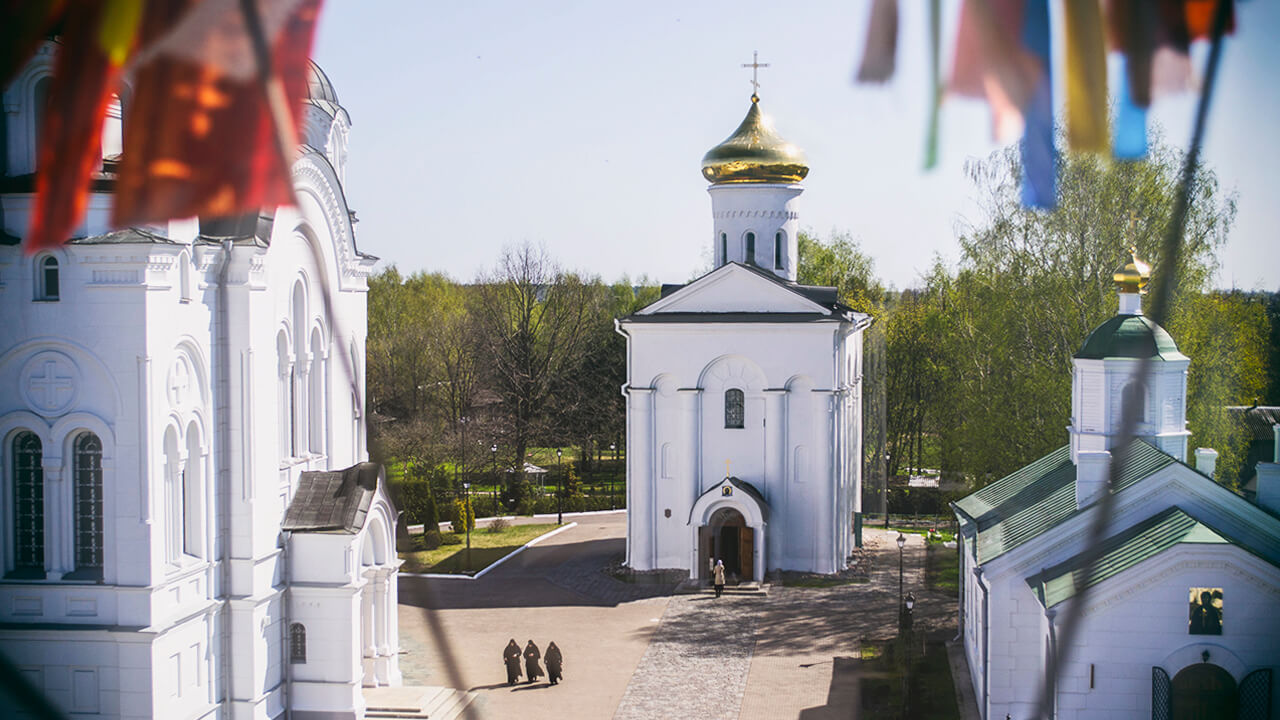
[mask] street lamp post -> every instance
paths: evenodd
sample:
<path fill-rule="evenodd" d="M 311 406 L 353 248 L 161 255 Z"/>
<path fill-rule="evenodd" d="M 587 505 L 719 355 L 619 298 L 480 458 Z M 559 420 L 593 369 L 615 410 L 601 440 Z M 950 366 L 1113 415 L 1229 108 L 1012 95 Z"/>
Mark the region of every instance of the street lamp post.
<path fill-rule="evenodd" d="M 496 455 L 498 448 L 497 444 L 493 443 L 490 448 L 492 461 L 493 475 L 493 487 L 494 517 L 498 517 L 498 496 L 497 491 L 498 479 L 496 467 Z"/>
<path fill-rule="evenodd" d="M 611 474 L 610 477 L 610 489 L 611 509 L 616 509 L 616 502 L 615 475 Z M 613 454 L 614 466 L 614 470 L 616 473 L 617 455 L 616 443 L 610 443 L 610 449 Z"/>
<path fill-rule="evenodd" d="M 884 525 L 886 530 L 890 527 L 889 509 L 889 499 L 890 495 L 889 484 L 889 470 L 890 454 L 886 453 L 884 457 L 885 462 L 884 471 L 884 513 L 885 511 Z"/>
<path fill-rule="evenodd" d="M 906 542 L 905 536 L 900 532 L 896 540 L 899 551 L 899 633 L 901 634 L 903 627 L 904 620 L 903 599 L 903 581 L 904 567 L 903 563 L 904 549 Z"/>
<path fill-rule="evenodd" d="M 459 482 L 459 479 L 465 480 L 466 437 L 464 432 L 469 421 L 469 417 L 461 416 L 459 421 L 461 432 L 460 457 L 458 464 L 455 467 L 455 483 Z"/>
<path fill-rule="evenodd" d="M 465 501 L 463 513 L 463 521 L 466 532 L 466 563 L 468 572 L 472 569 L 471 558 L 471 548 L 470 533 L 473 514 L 471 508 L 469 496 L 470 482 L 464 482 Z"/>
<path fill-rule="evenodd" d="M 913 594 L 908 593 L 903 603 L 901 625 L 904 632 L 902 640 L 905 650 L 905 658 L 903 677 L 902 710 L 902 717 L 907 718 L 911 717 L 909 709 L 910 693 L 911 660 L 912 644 L 912 628 L 913 622 L 912 615 L 915 599 Z"/>
<path fill-rule="evenodd" d="M 563 524 L 562 510 L 563 512 L 563 478 L 561 461 L 563 452 L 559 447 L 556 451 L 557 461 L 557 516 L 557 525 Z"/>

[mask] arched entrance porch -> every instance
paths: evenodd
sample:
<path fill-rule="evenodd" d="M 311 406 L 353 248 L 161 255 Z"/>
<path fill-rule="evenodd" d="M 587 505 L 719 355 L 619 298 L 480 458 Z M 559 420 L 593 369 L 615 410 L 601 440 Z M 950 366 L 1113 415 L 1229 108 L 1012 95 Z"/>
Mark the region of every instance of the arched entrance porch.
<path fill-rule="evenodd" d="M 754 530 L 748 526 L 742 514 L 732 507 L 721 507 L 713 513 L 708 523 L 699 528 L 699 556 L 705 559 L 700 565 L 701 579 L 710 579 L 710 570 L 716 560 L 724 561 L 728 581 L 732 584 L 741 581 L 759 580 L 754 574 L 753 562 L 754 550 Z"/>
<path fill-rule="evenodd" d="M 692 536 L 691 540 L 690 577 L 705 580 L 710 579 L 712 566 L 716 560 L 723 560 L 729 581 L 759 581 L 763 579 L 765 567 L 765 532 L 768 508 L 762 495 L 751 485 L 737 478 L 726 478 L 702 494 L 694 504 L 688 522 Z"/>

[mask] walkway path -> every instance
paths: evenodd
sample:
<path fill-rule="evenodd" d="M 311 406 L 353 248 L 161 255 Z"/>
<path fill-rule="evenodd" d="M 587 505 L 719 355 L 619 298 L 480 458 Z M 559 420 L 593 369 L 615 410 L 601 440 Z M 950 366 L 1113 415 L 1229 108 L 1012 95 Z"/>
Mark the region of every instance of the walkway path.
<path fill-rule="evenodd" d="M 578 526 L 528 550 L 478 581 L 401 579 L 402 666 L 406 682 L 454 687 L 478 692 L 473 718 L 619 718 L 686 717 L 820 720 L 855 717 L 858 704 L 856 665 L 864 639 L 887 639 L 895 633 L 898 601 L 898 551 L 891 532 L 867 530 L 871 583 L 822 588 L 772 588 L 768 596 L 669 596 L 670 587 L 621 583 L 601 571 L 624 554 L 625 515 L 575 516 Z M 499 652 L 511 636 L 522 645 L 531 637 L 543 647 L 554 638 L 565 652 L 565 682 L 553 688 L 542 682 L 510 688 L 505 685 Z M 905 588 L 916 594 L 916 629 L 954 627 L 955 597 L 924 590 L 924 544 L 921 536 L 908 536 L 903 575 Z"/>

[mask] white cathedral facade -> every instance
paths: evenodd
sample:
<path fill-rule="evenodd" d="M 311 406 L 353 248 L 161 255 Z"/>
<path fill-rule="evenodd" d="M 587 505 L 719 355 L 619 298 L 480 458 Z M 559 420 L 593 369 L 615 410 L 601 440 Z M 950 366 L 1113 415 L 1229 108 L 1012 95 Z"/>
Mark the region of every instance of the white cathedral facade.
<path fill-rule="evenodd" d="M 324 74 L 312 66 L 301 151 L 291 170 L 299 207 L 269 209 L 239 222 L 182 220 L 151 227 L 109 229 L 114 164 L 128 110 L 115 105 L 104 134 L 104 160 L 82 225 L 68 244 L 27 257 L 20 246 L 32 206 L 40 112 L 59 45 L 50 41 L 4 91 L 2 227 L 0 246 L 0 651 L 30 685 L 74 718 L 279 718 L 288 706 L 294 718 L 363 717 L 362 686 L 398 683 L 394 517 L 378 466 L 368 464 L 358 393 L 363 393 L 367 277 L 376 259 L 358 252 L 342 184 L 350 120 Z M 0 717 L 24 716 L 7 696 L 0 700 Z M 331 287 L 334 315 L 326 315 L 321 291 Z M 343 364 L 351 364 L 358 386 L 353 390 Z"/>
<path fill-rule="evenodd" d="M 628 496 L 627 563 L 632 569 L 682 568 L 693 578 L 706 578 L 711 561 L 723 560 L 730 576 L 757 582 L 776 569 L 831 573 L 844 569 L 856 541 L 855 518 L 860 518 L 861 394 L 862 333 L 872 319 L 840 303 L 834 288 L 797 285 L 798 216 L 795 205 L 809 168 L 801 152 L 774 133 L 753 94 L 749 112 L 734 134 L 703 157 L 703 174 L 711 183 L 715 269 L 684 286 L 664 286 L 660 300 L 617 322 L 627 341 L 627 478 Z"/>

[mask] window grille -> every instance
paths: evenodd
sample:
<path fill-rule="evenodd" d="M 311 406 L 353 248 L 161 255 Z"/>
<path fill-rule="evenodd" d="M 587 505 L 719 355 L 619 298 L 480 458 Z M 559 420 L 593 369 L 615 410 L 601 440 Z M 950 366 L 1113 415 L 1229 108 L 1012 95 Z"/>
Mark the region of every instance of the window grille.
<path fill-rule="evenodd" d="M 300 623 L 294 623 L 290 625 L 289 639 L 290 645 L 290 662 L 294 664 L 306 664 L 306 633 L 305 626 Z"/>
<path fill-rule="evenodd" d="M 725 392 L 725 428 L 738 429 L 744 428 L 744 394 L 742 390 L 738 389 L 730 389 Z"/>
<path fill-rule="evenodd" d="M 43 573 L 44 567 L 43 487 L 42 446 L 38 436 L 28 431 L 17 434 L 13 441 L 13 477 L 15 550 L 14 557 L 15 570 Z"/>
<path fill-rule="evenodd" d="M 103 565 L 103 496 L 102 443 L 94 433 L 84 433 L 77 437 L 74 447 L 75 545 L 75 561 L 77 571 L 84 570 L 101 572 Z"/>

